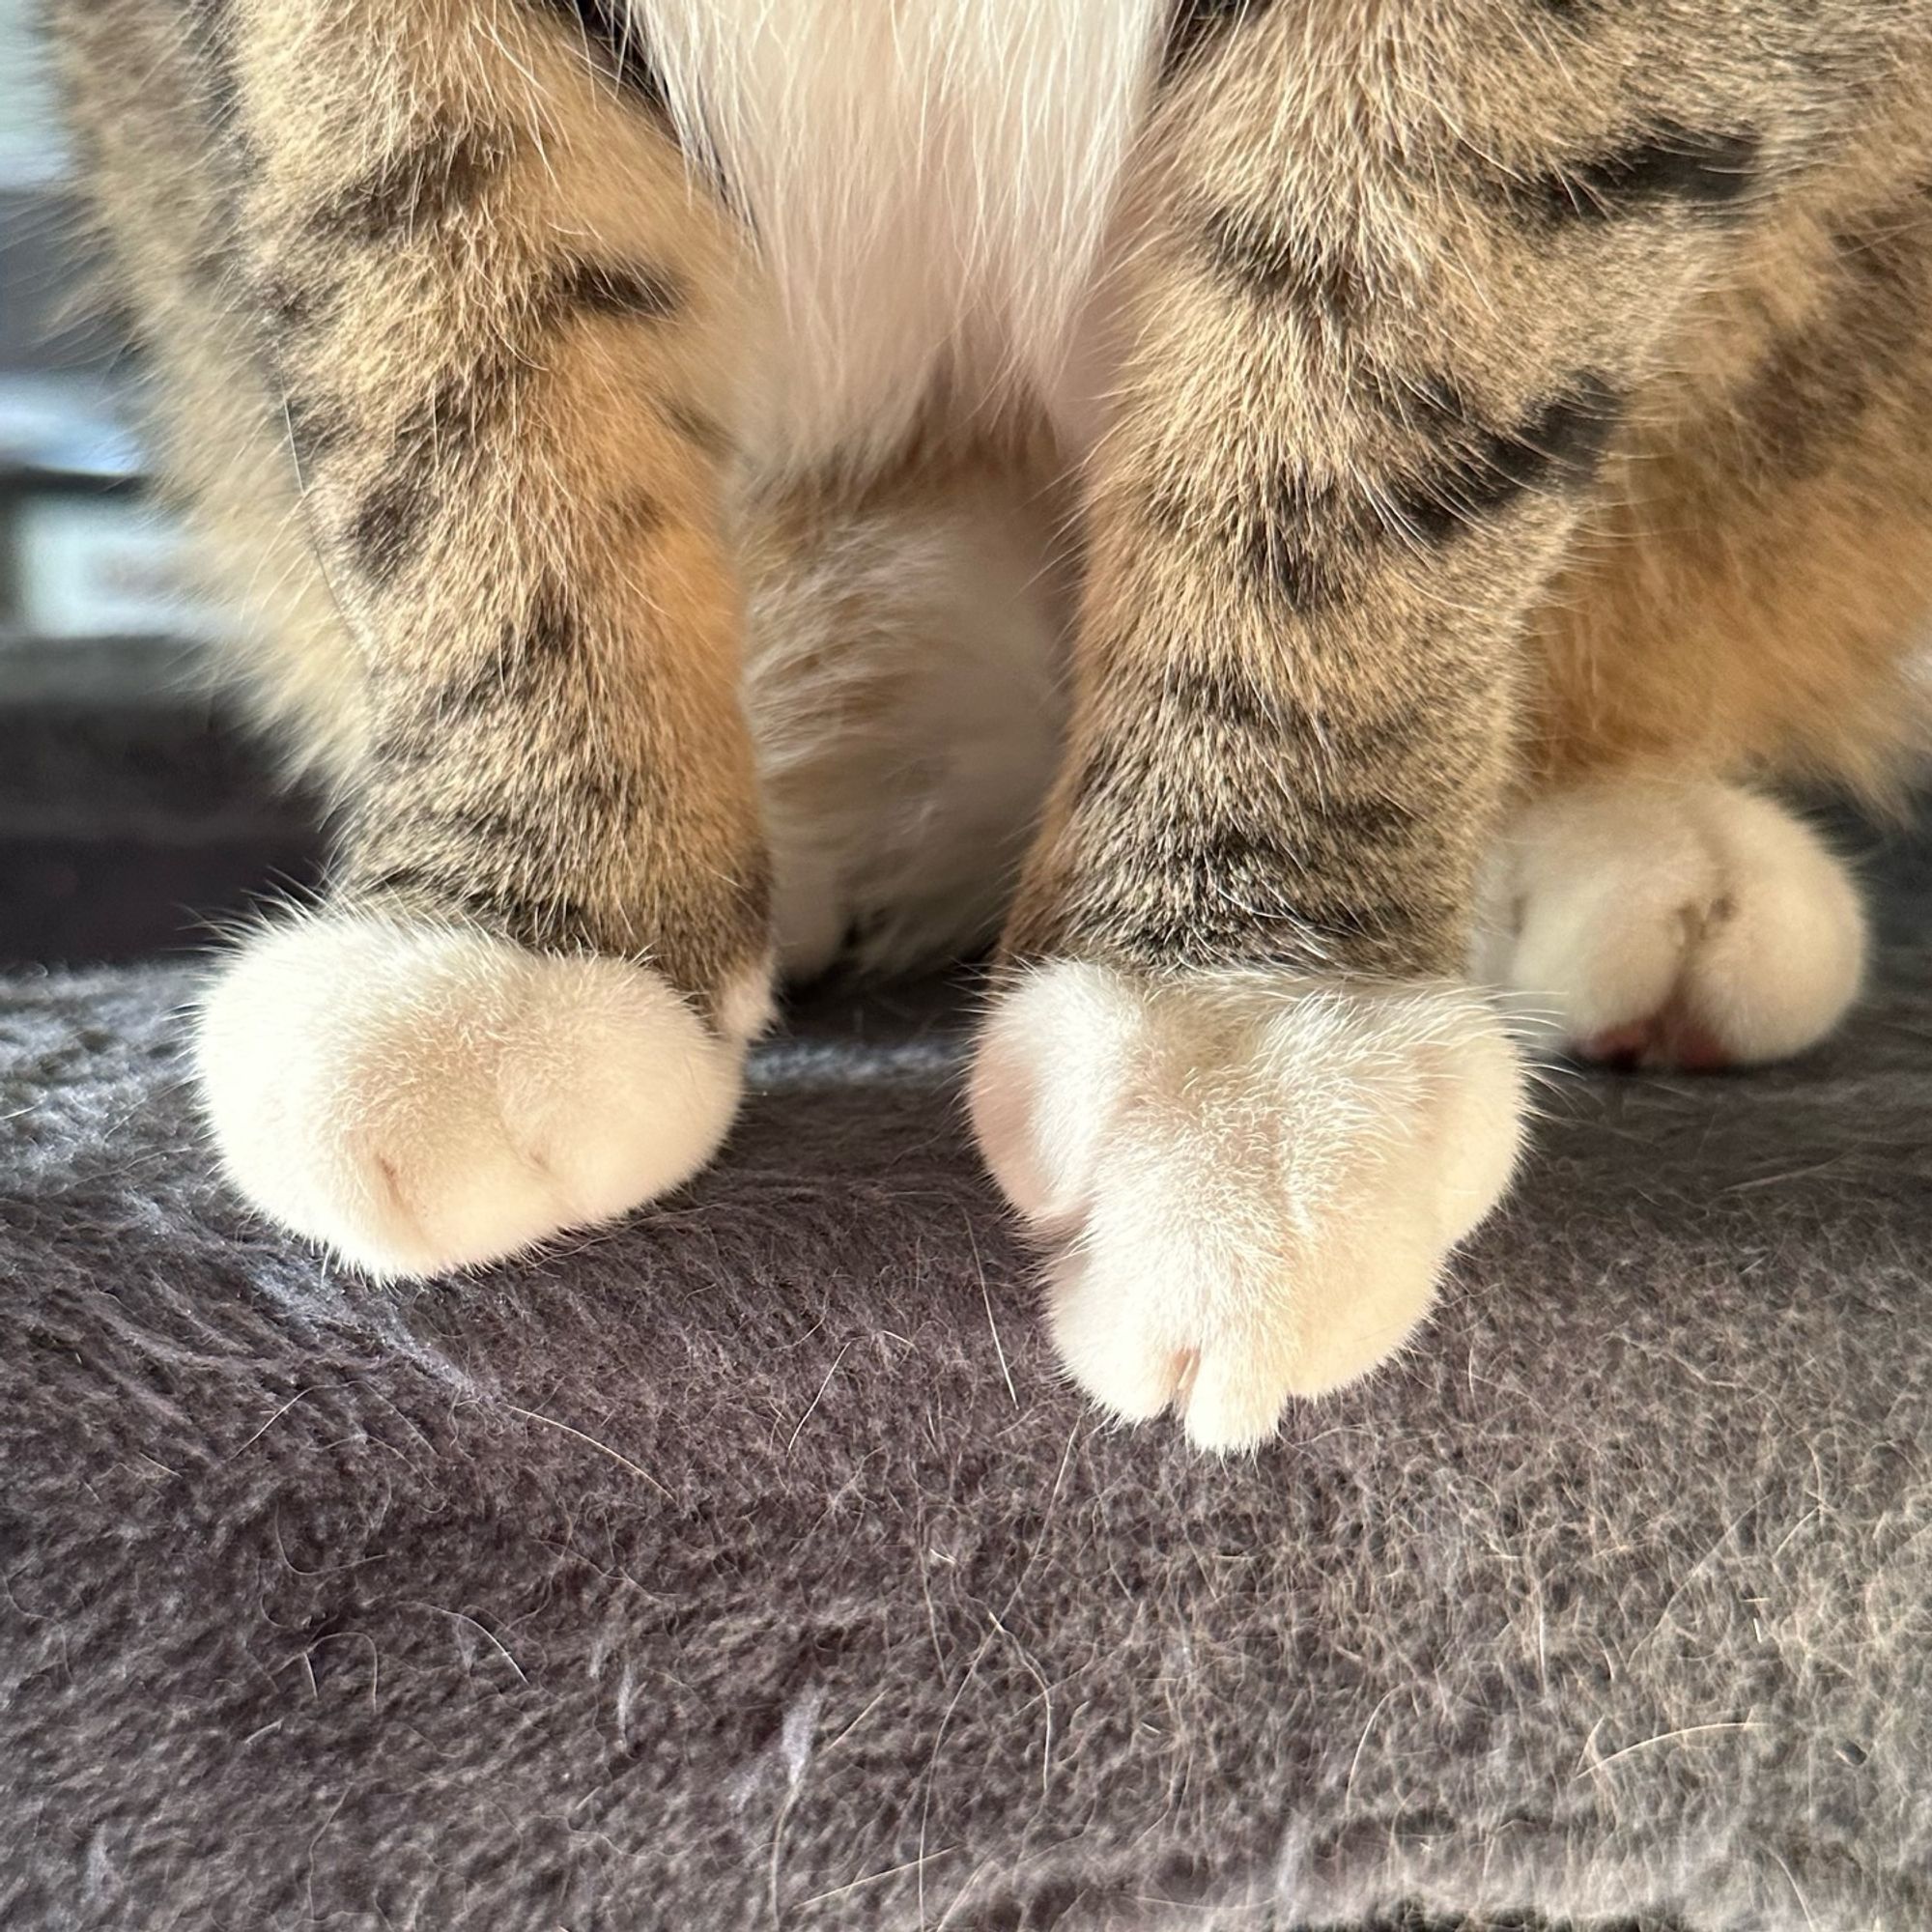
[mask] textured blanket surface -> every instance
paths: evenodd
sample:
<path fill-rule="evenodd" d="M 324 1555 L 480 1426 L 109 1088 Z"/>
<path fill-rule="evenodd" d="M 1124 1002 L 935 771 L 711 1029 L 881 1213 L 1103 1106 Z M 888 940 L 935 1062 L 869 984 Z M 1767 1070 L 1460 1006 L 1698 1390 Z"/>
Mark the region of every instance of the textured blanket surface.
<path fill-rule="evenodd" d="M 1559 1079 L 1520 1193 L 1464 1256 L 1425 1348 L 1366 1388 L 1296 1412 L 1264 1454 L 1223 1465 L 1189 1454 L 1171 1431 L 1111 1432 L 1055 1379 L 1022 1254 L 972 1155 L 953 1093 L 961 1010 L 941 994 L 820 1003 L 758 1058 L 754 1093 L 721 1166 L 671 1203 L 535 1262 L 406 1292 L 367 1288 L 251 1223 L 213 1182 L 179 1081 L 174 968 L 13 980 L 0 1006 L 0 1926 L 524 1932 L 1325 1925 L 1625 1920 L 1712 1932 L 1932 1927 L 1932 991 L 1902 949 L 1847 1036 L 1802 1065 L 1743 1079 Z"/>

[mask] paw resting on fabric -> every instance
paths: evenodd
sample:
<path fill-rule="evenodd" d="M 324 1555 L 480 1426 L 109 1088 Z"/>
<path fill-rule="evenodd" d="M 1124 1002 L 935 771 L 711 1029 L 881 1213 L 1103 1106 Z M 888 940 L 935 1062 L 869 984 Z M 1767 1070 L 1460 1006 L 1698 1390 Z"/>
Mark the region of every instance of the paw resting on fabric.
<path fill-rule="evenodd" d="M 355 917 L 317 917 L 273 929 L 253 940 L 228 965 L 202 1004 L 194 1062 L 205 1111 L 229 1178 L 264 1212 L 377 1277 L 424 1275 L 492 1260 L 564 1229 L 607 1220 L 680 1183 L 704 1164 L 724 1138 L 739 1099 L 744 1042 L 766 1011 L 762 984 L 720 1003 L 729 1037 L 716 1035 L 656 973 L 607 957 L 541 955 L 477 932 Z"/>
<path fill-rule="evenodd" d="M 1448 1249 L 1486 1216 L 1505 1188 L 1519 1149 L 1522 1104 L 1520 1070 L 1499 1022 L 1476 997 L 1451 986 L 1380 992 L 1255 971 L 1144 983 L 1098 965 L 1061 962 L 1027 974 L 1000 999 L 978 1052 L 971 1097 L 980 1147 L 1007 1194 L 1053 1253 L 1047 1270 L 1052 1333 L 1073 1379 L 1115 1415 L 1138 1421 L 1177 1406 L 1191 1439 L 1207 1449 L 1238 1450 L 1271 1435 L 1289 1397 L 1325 1392 L 1361 1376 L 1399 1348 L 1429 1310 Z"/>
<path fill-rule="evenodd" d="M 1477 978 L 1511 991 L 1563 1047 L 1587 1059 L 1703 1068 L 1769 1062 L 1799 1052 L 1828 1034 L 1848 1010 L 1862 978 L 1866 940 L 1863 907 L 1847 869 L 1807 826 L 1776 803 L 1732 785 L 1626 781 L 1583 787 L 1534 802 L 1518 815 L 1492 857 L 1484 892 L 1483 932 L 1474 964 Z"/>

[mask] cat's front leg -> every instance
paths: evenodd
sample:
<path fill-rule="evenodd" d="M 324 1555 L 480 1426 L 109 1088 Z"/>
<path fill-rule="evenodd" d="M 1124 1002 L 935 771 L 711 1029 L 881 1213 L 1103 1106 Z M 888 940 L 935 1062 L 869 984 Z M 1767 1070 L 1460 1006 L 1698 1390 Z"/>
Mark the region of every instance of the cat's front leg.
<path fill-rule="evenodd" d="M 738 681 L 739 599 L 721 498 L 743 294 L 735 231 L 692 179 L 622 48 L 591 45 L 567 9 L 460 4 L 418 10 L 301 1 L 235 12 L 209 56 L 265 353 L 283 394 L 314 543 L 354 637 L 366 731 L 345 786 L 332 885 L 319 911 L 273 923 L 232 956 L 201 1007 L 195 1064 L 215 1143 L 230 1177 L 274 1218 L 377 1274 L 426 1273 L 504 1254 L 556 1230 L 611 1216 L 689 1177 L 716 1149 L 735 1110 L 745 1045 L 767 1012 L 766 869 Z"/>
<path fill-rule="evenodd" d="M 1369 986 L 1331 973 L 1284 967 L 1181 971 L 1062 959 L 1025 973 L 998 1005 L 974 1068 L 974 1113 L 982 1147 L 1007 1194 L 1049 1246 L 1050 1321 L 1064 1362 L 1084 1389 L 1121 1418 L 1146 1420 L 1179 1402 L 1191 1439 L 1209 1449 L 1245 1448 L 1271 1434 L 1290 1395 L 1317 1395 L 1359 1378 L 1403 1343 L 1428 1310 L 1447 1250 L 1486 1216 L 1506 1184 L 1517 1153 L 1521 1104 L 1517 1060 L 1485 1004 L 1452 982 Z"/>
<path fill-rule="evenodd" d="M 1508 1182 L 1522 1128 L 1522 1079 L 1499 1020 L 1467 977 L 1476 867 L 1511 775 L 1519 630 L 1613 456 L 1623 398 L 1662 351 L 1673 315 L 1719 261 L 1728 229 L 1700 200 L 1733 195 L 1745 149 L 1696 134 L 1713 109 L 1688 82 L 1665 135 L 1634 134 L 1613 66 L 1532 35 L 1499 61 L 1473 7 L 1394 12 L 1371 34 L 1356 10 L 1256 12 L 1192 50 L 1156 115 L 1122 304 L 1129 330 L 1115 409 L 1090 476 L 1091 547 L 1069 751 L 1008 934 L 1008 967 L 973 1073 L 974 1117 L 990 1166 L 1046 1246 L 1051 1325 L 1071 1375 L 1110 1411 L 1137 1419 L 1176 1406 L 1195 1442 L 1226 1450 L 1267 1437 L 1289 1397 L 1348 1382 L 1398 1349 L 1427 1314 L 1452 1245 L 1486 1215 Z"/>

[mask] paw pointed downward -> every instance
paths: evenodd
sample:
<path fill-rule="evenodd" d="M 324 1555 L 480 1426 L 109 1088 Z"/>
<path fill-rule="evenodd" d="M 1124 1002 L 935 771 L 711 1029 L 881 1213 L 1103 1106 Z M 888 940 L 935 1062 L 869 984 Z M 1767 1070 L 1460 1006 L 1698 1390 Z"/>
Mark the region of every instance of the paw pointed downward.
<path fill-rule="evenodd" d="M 257 937 L 229 963 L 203 1002 L 194 1050 L 198 1086 L 223 1167 L 239 1189 L 270 1217 L 377 1277 L 424 1276 L 505 1256 L 560 1230 L 609 1220 L 688 1179 L 711 1156 L 730 1123 L 741 1085 L 742 1041 L 721 1037 L 652 970 L 607 957 L 546 955 L 472 931 L 336 915 L 298 922 Z"/>
<path fill-rule="evenodd" d="M 1489 1009 L 1461 989 L 1371 990 L 1257 971 L 1143 982 L 1100 966 L 1065 962 L 1025 975 L 999 1002 L 979 1050 L 971 1091 L 976 1128 L 992 1173 L 1048 1248 L 1047 1282 L 1052 1333 L 1069 1374 L 1102 1407 L 1135 1422 L 1177 1407 L 1192 1441 L 1217 1451 L 1249 1447 L 1270 1436 L 1291 1395 L 1316 1395 L 1357 1378 L 1400 1348 L 1428 1312 L 1449 1249 L 1486 1215 L 1506 1187 L 1520 1142 L 1522 1084 L 1512 1048 Z"/>

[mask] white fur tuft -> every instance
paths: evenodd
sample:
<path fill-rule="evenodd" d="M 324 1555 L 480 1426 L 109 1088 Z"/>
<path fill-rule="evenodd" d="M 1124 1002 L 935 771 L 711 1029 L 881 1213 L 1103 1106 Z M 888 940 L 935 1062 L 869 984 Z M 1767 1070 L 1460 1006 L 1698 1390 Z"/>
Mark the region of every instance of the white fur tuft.
<path fill-rule="evenodd" d="M 802 473 L 824 462 L 896 450 L 939 380 L 950 383 L 969 409 L 997 401 L 1018 382 L 1042 394 L 1061 387 L 1094 281 L 1167 10 L 1166 0 L 1039 0 L 988 6 L 984 0 L 631 0 L 689 144 L 717 154 L 723 176 L 749 214 L 776 303 L 764 395 L 753 400 L 752 441 L 774 468 Z"/>
<path fill-rule="evenodd" d="M 719 1146 L 740 1094 L 742 1046 L 719 1039 L 654 972 L 607 957 L 540 955 L 479 933 L 329 916 L 296 923 L 258 936 L 230 962 L 204 1001 L 194 1057 L 203 1104 L 229 1177 L 260 1209 L 377 1277 L 427 1275 L 498 1258 L 559 1231 L 614 1217 L 690 1178 Z"/>

